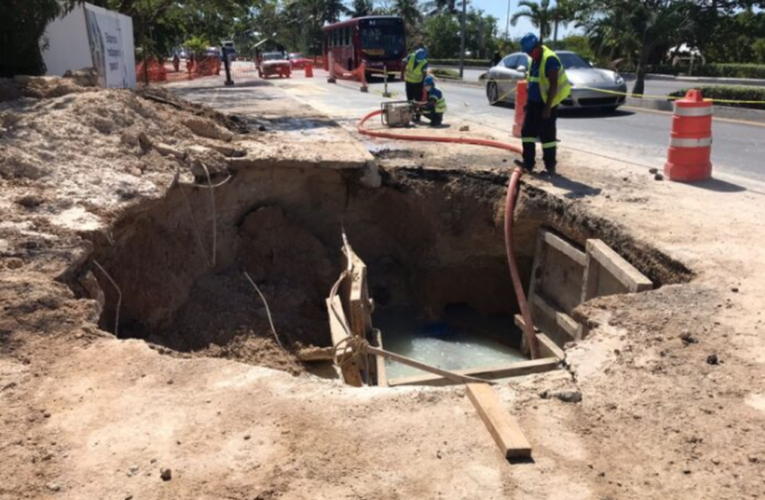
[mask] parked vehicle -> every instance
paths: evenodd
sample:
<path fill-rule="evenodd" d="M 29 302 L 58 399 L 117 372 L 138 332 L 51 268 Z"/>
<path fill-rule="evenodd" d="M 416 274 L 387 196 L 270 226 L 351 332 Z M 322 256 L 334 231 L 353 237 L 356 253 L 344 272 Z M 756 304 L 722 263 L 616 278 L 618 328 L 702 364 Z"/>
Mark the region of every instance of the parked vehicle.
<path fill-rule="evenodd" d="M 627 87 L 623 78 L 616 72 L 605 69 L 596 68 L 587 61 L 575 53 L 567 51 L 557 51 L 572 87 L 571 95 L 561 103 L 561 108 L 602 108 L 610 111 L 614 111 L 625 102 L 625 96 L 600 92 L 597 90 L 613 91 L 621 93 L 627 93 Z M 530 59 L 525 53 L 518 52 L 505 57 L 500 64 L 490 69 L 488 73 L 486 91 L 489 102 L 493 104 L 504 102 L 514 104 L 515 98 L 514 88 L 518 81 L 525 79 Z"/>
<path fill-rule="evenodd" d="M 399 73 L 403 70 L 402 59 L 406 54 L 406 39 L 404 23 L 402 17 L 388 16 L 369 16 L 360 18 L 356 18 L 323 27 L 324 41 L 325 69 L 329 70 L 328 66 L 330 58 L 344 70 L 353 70 L 359 67 L 363 62 L 366 66 L 368 75 L 374 74 L 379 75 L 385 67 L 391 73 Z"/>
<path fill-rule="evenodd" d="M 300 53 L 289 53 L 287 57 L 290 63 L 292 70 L 301 70 L 305 69 L 306 65 L 313 64 L 311 60 L 306 58 Z"/>
<path fill-rule="evenodd" d="M 266 52 L 259 57 L 257 62 L 258 74 L 260 78 L 269 78 L 277 74 L 280 78 L 284 77 L 291 78 L 291 66 L 289 60 L 285 57 L 283 52 Z"/>

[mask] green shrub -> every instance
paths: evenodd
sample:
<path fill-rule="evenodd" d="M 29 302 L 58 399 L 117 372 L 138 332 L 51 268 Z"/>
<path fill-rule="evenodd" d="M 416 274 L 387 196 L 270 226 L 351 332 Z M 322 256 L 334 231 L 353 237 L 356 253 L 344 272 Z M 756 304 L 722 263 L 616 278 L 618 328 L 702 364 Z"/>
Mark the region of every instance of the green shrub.
<path fill-rule="evenodd" d="M 430 59 L 428 64 L 434 65 L 455 66 L 459 66 L 461 60 L 457 59 Z M 485 67 L 487 68 L 491 66 L 490 61 L 482 59 L 465 59 L 465 66 Z"/>
<path fill-rule="evenodd" d="M 742 78 L 765 79 L 765 64 L 722 63 L 712 63 L 706 65 L 694 66 L 692 73 L 693 76 L 702 77 Z M 688 75 L 690 69 L 688 65 L 683 64 L 675 66 L 667 65 L 654 65 L 649 68 L 649 73 L 677 75 L 680 74 Z"/>
<path fill-rule="evenodd" d="M 431 71 L 436 77 L 447 79 L 460 79 L 459 73 L 457 70 L 444 68 L 432 68 Z"/>
<path fill-rule="evenodd" d="M 762 101 L 758 104 L 746 103 L 715 103 L 715 105 L 719 105 L 752 109 L 761 109 L 765 110 L 765 87 L 729 86 L 704 86 L 697 87 L 705 98 L 730 100 L 751 101 Z M 688 89 L 684 89 L 670 93 L 669 96 L 684 96 Z"/>

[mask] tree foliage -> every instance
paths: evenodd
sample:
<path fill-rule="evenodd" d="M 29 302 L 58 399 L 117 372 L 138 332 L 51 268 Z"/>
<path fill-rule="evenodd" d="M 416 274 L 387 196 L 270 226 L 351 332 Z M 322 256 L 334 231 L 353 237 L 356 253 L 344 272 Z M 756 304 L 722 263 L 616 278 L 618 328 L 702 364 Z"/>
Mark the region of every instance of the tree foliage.
<path fill-rule="evenodd" d="M 0 77 L 9 77 L 19 74 L 39 75 L 45 73 L 45 68 L 40 47 L 40 42 L 48 23 L 74 6 L 75 0 L 67 0 L 63 2 L 56 0 L 3 0 L 0 4 L 0 55 Z"/>

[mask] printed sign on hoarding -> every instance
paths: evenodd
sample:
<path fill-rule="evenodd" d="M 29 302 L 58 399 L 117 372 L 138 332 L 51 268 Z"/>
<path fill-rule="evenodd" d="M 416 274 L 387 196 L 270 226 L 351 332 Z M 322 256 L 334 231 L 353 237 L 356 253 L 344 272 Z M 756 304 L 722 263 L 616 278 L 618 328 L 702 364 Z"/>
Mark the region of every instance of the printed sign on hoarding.
<path fill-rule="evenodd" d="M 84 7 L 89 42 L 93 65 L 97 72 L 100 86 L 108 88 L 132 88 L 136 87 L 135 63 L 134 65 L 132 22 L 130 18 L 86 3 Z"/>

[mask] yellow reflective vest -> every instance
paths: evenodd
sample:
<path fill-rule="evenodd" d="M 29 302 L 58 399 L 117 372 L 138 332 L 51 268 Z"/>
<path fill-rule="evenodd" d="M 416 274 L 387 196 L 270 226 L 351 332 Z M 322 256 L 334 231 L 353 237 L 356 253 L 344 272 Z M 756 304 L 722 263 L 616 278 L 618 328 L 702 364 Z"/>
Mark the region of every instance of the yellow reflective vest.
<path fill-rule="evenodd" d="M 422 83 L 425 77 L 423 69 L 428 62 L 426 58 L 420 62 L 416 62 L 414 53 L 411 53 L 407 65 L 406 74 L 405 78 L 407 83 Z"/>
<path fill-rule="evenodd" d="M 529 83 L 535 82 L 539 83 L 541 93 L 543 102 L 547 105 L 548 93 L 549 95 L 550 84 L 545 71 L 547 61 L 551 57 L 557 60 L 560 66 L 558 73 L 558 85 L 557 92 L 553 100 L 552 107 L 556 106 L 570 95 L 571 91 L 571 85 L 567 77 L 564 67 L 556 53 L 544 45 L 542 47 L 542 57 L 539 68 L 539 77 L 531 77 L 531 69 L 533 62 L 529 64 L 527 72 L 527 79 Z"/>

